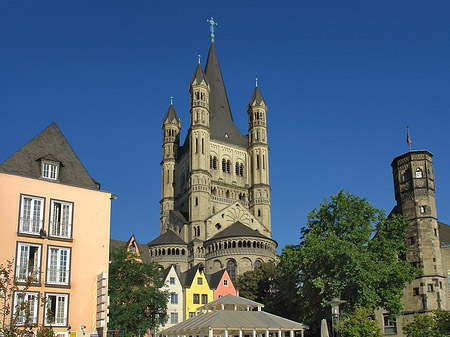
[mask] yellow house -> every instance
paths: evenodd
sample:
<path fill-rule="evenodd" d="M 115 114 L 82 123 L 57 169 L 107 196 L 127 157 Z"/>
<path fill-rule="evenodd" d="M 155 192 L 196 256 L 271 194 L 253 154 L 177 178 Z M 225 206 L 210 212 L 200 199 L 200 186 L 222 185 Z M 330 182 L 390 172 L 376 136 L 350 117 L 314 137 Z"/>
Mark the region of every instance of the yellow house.
<path fill-rule="evenodd" d="M 7 261 L 14 261 L 14 273 L 18 283 L 22 287 L 28 279 L 32 277 L 32 283 L 24 297 L 30 302 L 31 318 L 38 325 L 52 326 L 57 335 L 63 336 L 106 335 L 107 321 L 107 279 L 109 256 L 110 212 L 112 193 L 100 190 L 100 185 L 92 179 L 57 126 L 53 123 L 0 165 L 0 222 L 2 226 L 0 244 L 0 263 L 5 265 Z M 21 292 L 15 292 L 12 298 L 12 309 L 21 301 Z M 24 320 L 20 315 L 19 324 Z M 42 298 L 46 300 L 43 307 Z"/>
<path fill-rule="evenodd" d="M 197 309 L 203 305 L 213 300 L 213 290 L 211 290 L 204 272 L 204 268 L 203 264 L 198 264 L 191 268 L 182 274 L 182 278 L 184 285 L 184 315 L 185 319 L 191 318 L 196 315 Z"/>

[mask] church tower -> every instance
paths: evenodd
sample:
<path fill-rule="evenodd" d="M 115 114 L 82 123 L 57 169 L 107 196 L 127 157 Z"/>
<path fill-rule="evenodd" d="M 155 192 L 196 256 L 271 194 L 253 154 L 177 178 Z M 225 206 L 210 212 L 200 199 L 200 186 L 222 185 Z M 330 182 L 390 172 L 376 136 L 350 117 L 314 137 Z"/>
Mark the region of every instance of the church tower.
<path fill-rule="evenodd" d="M 394 182 L 395 196 L 397 203 L 397 211 L 405 216 L 410 223 L 407 232 L 407 260 L 410 264 L 423 270 L 423 275 L 418 277 L 406 288 L 403 300 L 406 312 L 428 312 L 439 309 L 447 310 L 445 291 L 446 281 L 440 247 L 439 228 L 438 224 L 435 197 L 435 184 L 432 159 L 432 154 L 426 150 L 411 151 L 395 158 L 392 163 Z"/>
<path fill-rule="evenodd" d="M 164 228 L 170 211 L 174 209 L 174 184 L 176 154 L 179 146 L 179 134 L 181 127 L 180 120 L 173 106 L 172 99 L 170 106 L 163 120 L 162 126 L 163 134 L 162 156 L 161 167 L 161 185 L 160 218 L 160 232 L 164 233 L 167 228 Z"/>
<path fill-rule="evenodd" d="M 256 83 L 256 86 L 252 95 L 247 109 L 249 126 L 248 132 L 249 138 L 249 150 L 248 148 L 250 163 L 251 187 L 249 193 L 249 203 L 250 209 L 255 216 L 271 231 L 270 196 L 268 157 L 269 147 L 267 141 L 267 127 L 266 123 L 267 105 Z"/>

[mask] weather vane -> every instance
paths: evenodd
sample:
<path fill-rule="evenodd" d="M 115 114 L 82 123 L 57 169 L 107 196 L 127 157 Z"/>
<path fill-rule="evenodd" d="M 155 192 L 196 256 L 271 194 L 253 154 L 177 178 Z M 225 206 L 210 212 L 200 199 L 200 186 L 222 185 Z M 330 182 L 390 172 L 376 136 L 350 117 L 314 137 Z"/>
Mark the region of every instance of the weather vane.
<path fill-rule="evenodd" d="M 206 21 L 209 23 L 210 23 L 210 29 L 211 33 L 210 38 L 211 36 L 211 41 L 214 42 L 214 36 L 215 38 L 214 31 L 214 26 L 217 26 L 218 24 L 218 23 L 214 21 L 213 17 L 211 17 L 211 19 Z"/>
<path fill-rule="evenodd" d="M 171 103 L 169 104 L 173 105 L 173 96 L 170 97 Z"/>

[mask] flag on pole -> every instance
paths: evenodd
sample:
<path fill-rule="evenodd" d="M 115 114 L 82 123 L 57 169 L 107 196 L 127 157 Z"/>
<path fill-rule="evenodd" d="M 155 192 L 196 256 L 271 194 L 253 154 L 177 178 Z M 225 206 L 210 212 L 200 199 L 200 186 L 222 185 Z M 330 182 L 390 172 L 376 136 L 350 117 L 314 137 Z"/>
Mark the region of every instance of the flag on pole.
<path fill-rule="evenodd" d="M 411 142 L 409 130 L 409 126 L 407 126 L 407 138 L 406 142 L 407 140 L 407 145 L 408 145 L 410 146 L 412 142 Z"/>

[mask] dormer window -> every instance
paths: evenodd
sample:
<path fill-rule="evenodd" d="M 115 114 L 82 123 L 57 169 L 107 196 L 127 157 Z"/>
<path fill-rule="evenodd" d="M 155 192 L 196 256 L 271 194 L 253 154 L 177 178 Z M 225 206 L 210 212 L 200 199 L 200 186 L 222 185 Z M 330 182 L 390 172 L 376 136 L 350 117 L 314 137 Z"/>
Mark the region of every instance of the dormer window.
<path fill-rule="evenodd" d="M 42 173 L 42 177 L 47 179 L 56 180 L 58 179 L 59 169 L 59 165 L 55 162 L 42 161 L 42 167 L 41 171 Z"/>

